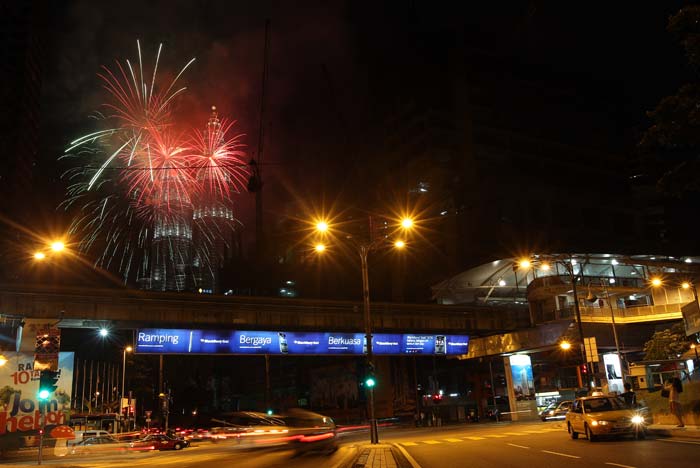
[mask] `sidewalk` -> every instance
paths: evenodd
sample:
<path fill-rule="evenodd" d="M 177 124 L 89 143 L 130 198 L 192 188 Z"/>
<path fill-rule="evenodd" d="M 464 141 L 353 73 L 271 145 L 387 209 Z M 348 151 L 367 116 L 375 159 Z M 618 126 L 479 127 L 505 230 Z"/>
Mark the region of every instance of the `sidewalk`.
<path fill-rule="evenodd" d="M 398 464 L 392 452 L 392 445 L 386 444 L 366 444 L 359 447 L 358 448 L 359 455 L 352 466 L 355 468 L 398 468 Z"/>
<path fill-rule="evenodd" d="M 684 427 L 680 428 L 674 425 L 660 424 L 653 424 L 646 427 L 650 434 L 669 437 L 696 438 L 700 438 L 700 426 L 694 425 L 687 425 Z"/>

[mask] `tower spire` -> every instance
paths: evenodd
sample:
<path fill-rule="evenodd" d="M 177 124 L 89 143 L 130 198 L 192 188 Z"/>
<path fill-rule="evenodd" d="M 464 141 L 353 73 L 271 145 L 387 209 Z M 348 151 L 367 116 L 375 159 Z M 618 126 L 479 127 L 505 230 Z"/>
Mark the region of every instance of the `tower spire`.
<path fill-rule="evenodd" d="M 207 123 L 207 131 L 210 143 L 216 143 L 218 139 L 222 137 L 221 132 L 221 122 L 219 118 L 216 106 L 212 105 L 212 111 L 209 119 Z"/>

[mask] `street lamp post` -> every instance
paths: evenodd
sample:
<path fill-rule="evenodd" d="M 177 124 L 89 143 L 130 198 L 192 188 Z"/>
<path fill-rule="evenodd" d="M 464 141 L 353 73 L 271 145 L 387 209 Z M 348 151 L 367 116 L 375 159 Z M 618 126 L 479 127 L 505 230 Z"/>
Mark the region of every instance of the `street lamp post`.
<path fill-rule="evenodd" d="M 122 378 L 120 398 L 119 404 L 120 416 L 124 407 L 122 407 L 125 393 L 125 380 L 126 358 L 126 353 L 131 351 L 134 349 L 130 346 L 126 346 L 123 350 L 122 374 Z M 127 419 L 129 414 L 129 412 L 127 409 Z M 127 423 L 128 425 L 128 418 Z M 121 424 L 120 427 L 121 430 Z"/>
<path fill-rule="evenodd" d="M 369 415 L 370 437 L 370 441 L 373 445 L 378 443 L 378 429 L 375 410 L 374 389 L 375 383 L 373 372 L 374 367 L 373 358 L 372 331 L 371 313 L 369 287 L 368 258 L 369 252 L 377 248 L 381 245 L 387 243 L 387 238 L 383 236 L 377 239 L 370 239 L 368 243 L 359 243 L 356 245 L 360 259 L 361 264 L 363 303 L 363 314 L 364 332 L 366 344 L 366 367 L 369 374 L 366 382 L 366 386 L 369 390 L 369 406 L 368 411 Z M 328 221 L 318 221 L 315 225 L 316 231 L 322 234 L 326 234 L 330 228 Z M 401 229 L 408 230 L 413 227 L 414 223 L 411 218 L 405 217 L 400 222 Z M 326 249 L 325 244 L 319 243 L 314 247 L 317 253 L 323 253 Z M 401 249 L 406 246 L 406 242 L 400 239 L 393 244 L 396 248 Z"/>
<path fill-rule="evenodd" d="M 367 353 L 366 357 L 368 369 L 373 366 L 373 350 L 372 341 L 371 318 L 370 305 L 369 288 L 368 265 L 367 258 L 369 250 L 368 246 L 362 245 L 358 248 L 361 261 L 362 283 L 363 293 L 364 327 Z M 369 409 L 370 439 L 372 444 L 378 444 L 378 433 L 376 420 L 374 396 L 374 385 L 369 388 Z"/>

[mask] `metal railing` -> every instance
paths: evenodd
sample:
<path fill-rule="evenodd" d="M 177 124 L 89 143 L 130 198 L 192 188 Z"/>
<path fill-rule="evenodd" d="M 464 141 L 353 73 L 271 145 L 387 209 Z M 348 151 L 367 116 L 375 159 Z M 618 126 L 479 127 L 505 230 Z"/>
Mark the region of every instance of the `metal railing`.
<path fill-rule="evenodd" d="M 613 312 L 616 319 L 630 319 L 643 317 L 667 315 L 672 314 L 681 314 L 681 307 L 687 303 L 673 303 L 664 305 L 647 305 L 633 306 L 622 309 L 614 307 Z M 608 307 L 601 308 L 586 306 L 580 306 L 580 311 L 582 318 L 590 318 L 611 319 L 611 311 Z M 574 318 L 574 306 L 569 306 L 555 311 L 555 315 L 560 319 Z"/>

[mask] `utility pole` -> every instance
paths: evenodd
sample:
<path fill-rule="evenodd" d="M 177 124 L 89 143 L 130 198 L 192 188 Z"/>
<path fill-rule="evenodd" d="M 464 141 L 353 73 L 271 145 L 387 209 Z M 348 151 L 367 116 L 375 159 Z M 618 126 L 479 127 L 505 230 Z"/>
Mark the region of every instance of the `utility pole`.
<path fill-rule="evenodd" d="M 569 256 L 568 262 L 563 263 L 570 274 L 574 299 L 574 305 L 577 324 L 581 342 L 582 363 L 588 365 L 587 361 L 585 343 L 581 318 L 580 308 L 577 289 L 577 278 L 574 272 L 573 256 Z M 590 378 L 586 377 L 586 386 L 590 392 Z"/>
<path fill-rule="evenodd" d="M 248 190 L 255 193 L 256 221 L 255 227 L 256 239 L 256 253 L 258 260 L 263 258 L 265 250 L 265 236 L 263 218 L 263 196 L 262 192 L 263 184 L 261 171 L 262 169 L 262 159 L 264 151 L 265 133 L 266 88 L 267 86 L 270 40 L 270 21 L 268 18 L 265 23 L 264 50 L 262 77 L 261 83 L 262 85 L 260 105 L 260 114 L 258 140 L 257 160 L 253 158 L 250 162 L 252 174 L 248 184 Z"/>

